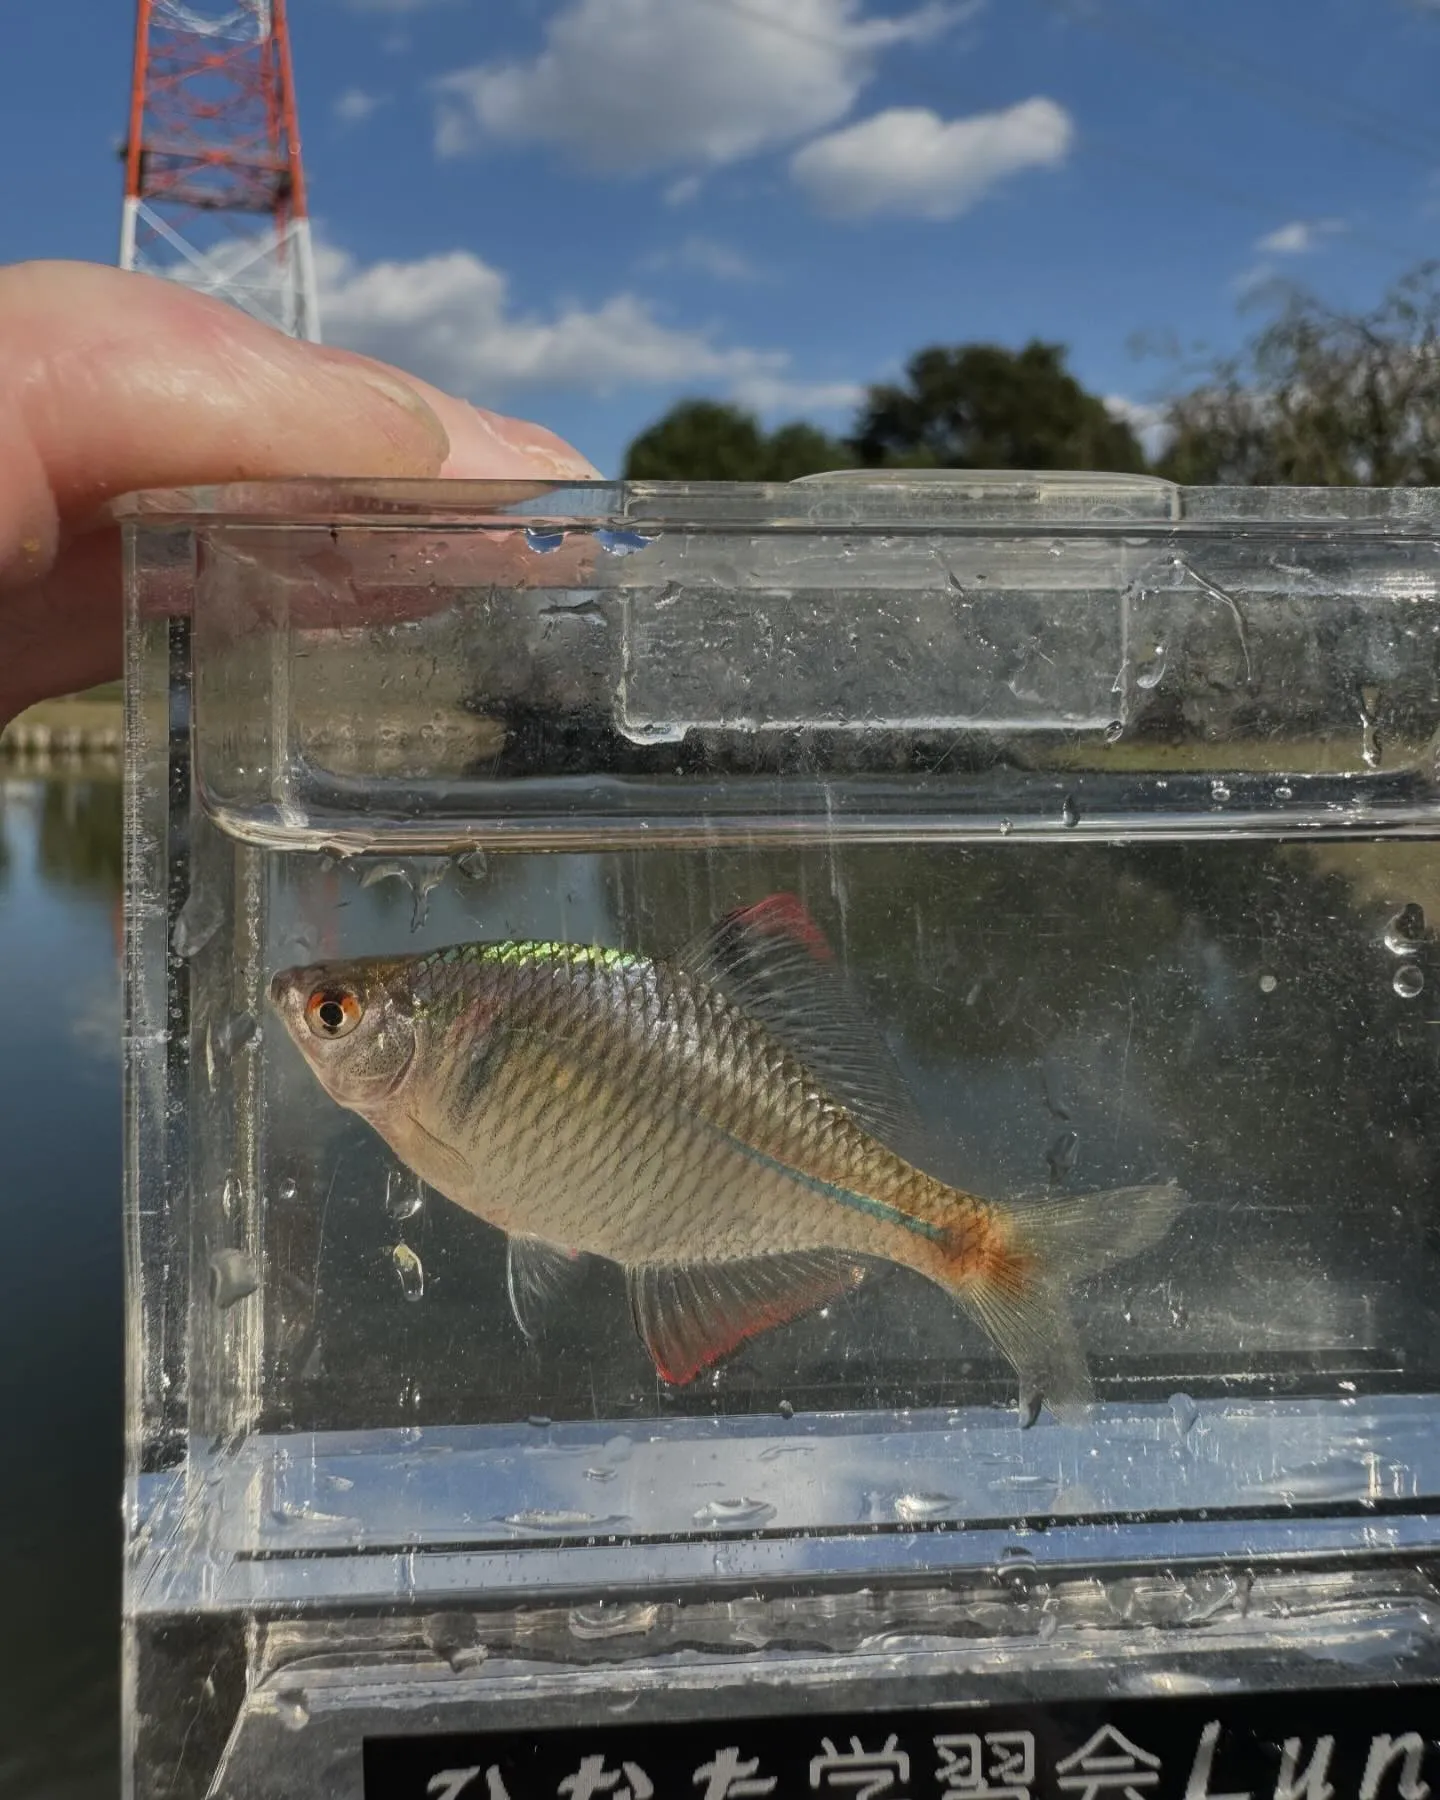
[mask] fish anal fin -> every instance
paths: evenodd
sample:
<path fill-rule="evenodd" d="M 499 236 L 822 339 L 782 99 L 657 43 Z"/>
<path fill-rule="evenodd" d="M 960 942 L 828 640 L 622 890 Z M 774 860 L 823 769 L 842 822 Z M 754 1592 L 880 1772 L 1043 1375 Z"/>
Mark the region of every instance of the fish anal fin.
<path fill-rule="evenodd" d="M 803 1315 L 844 1294 L 864 1278 L 865 1265 L 854 1257 L 823 1251 L 781 1253 L 719 1262 L 665 1265 L 634 1265 L 627 1269 L 627 1283 L 636 1329 L 664 1380 L 682 1386 L 751 1337 Z"/>
<path fill-rule="evenodd" d="M 517 1325 L 528 1340 L 539 1336 L 547 1315 L 563 1303 L 584 1275 L 586 1259 L 583 1255 L 532 1236 L 512 1235 L 507 1239 L 506 1283 L 508 1296 Z"/>
<path fill-rule="evenodd" d="M 797 895 L 781 893 L 727 915 L 677 955 L 678 965 L 722 994 L 793 1053 L 823 1090 L 872 1132 L 888 1141 L 916 1130 L 918 1116 L 882 1034 L 856 998 L 820 928 Z"/>

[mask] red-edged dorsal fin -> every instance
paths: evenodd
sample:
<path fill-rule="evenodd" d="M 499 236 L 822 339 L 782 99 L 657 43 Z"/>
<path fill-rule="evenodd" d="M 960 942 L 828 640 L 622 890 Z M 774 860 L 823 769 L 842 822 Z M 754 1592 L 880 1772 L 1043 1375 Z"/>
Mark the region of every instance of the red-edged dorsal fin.
<path fill-rule="evenodd" d="M 844 1294 L 865 1277 L 864 1263 L 832 1252 L 814 1251 L 777 1254 L 723 1262 L 682 1265 L 640 1265 L 627 1268 L 627 1284 L 636 1328 L 663 1379 L 681 1386 L 754 1335 L 794 1319 Z"/>
<path fill-rule="evenodd" d="M 871 1131 L 891 1144 L 914 1133 L 918 1118 L 881 1031 L 857 1001 L 821 929 L 797 895 L 781 893 L 726 915 L 679 954 L 677 963 L 767 1029 L 803 1064 L 817 1085 Z"/>
<path fill-rule="evenodd" d="M 833 963 L 834 953 L 826 937 L 801 899 L 791 893 L 778 893 L 747 907 L 733 912 L 721 921 L 721 927 L 733 925 L 771 937 L 785 937 L 803 948 L 816 962 Z"/>

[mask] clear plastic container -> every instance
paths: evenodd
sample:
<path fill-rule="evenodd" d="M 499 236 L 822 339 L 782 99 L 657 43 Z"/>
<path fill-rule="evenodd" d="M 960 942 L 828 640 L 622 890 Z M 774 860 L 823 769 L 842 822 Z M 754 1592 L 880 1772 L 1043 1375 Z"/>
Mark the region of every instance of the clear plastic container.
<path fill-rule="evenodd" d="M 134 1793 L 359 1796 L 368 1737 L 843 1711 L 1435 1680 L 1440 1493 L 1440 957 L 1440 494 L 1418 491 L 1190 490 L 1143 478 L 943 472 L 817 477 L 785 486 L 296 483 L 143 495 L 128 504 L 128 1207 L 131 1285 L 127 1756 Z M 414 1109 L 409 1137 L 337 1102 L 301 1050 L 353 1021 L 348 958 L 394 958 L 387 1006 L 438 948 L 502 944 L 485 968 L 630 970 L 599 1004 L 659 1008 L 647 1048 L 608 1023 L 483 1110 L 528 1026 L 471 1039 L 470 1112 Z M 736 1012 L 774 1040 L 813 1087 L 933 1182 L 913 1217 L 890 1187 L 780 1149 L 705 1097 Z M 975 1281 L 1042 1282 L 1048 1349 L 987 1333 Z M 833 1279 L 773 1265 L 709 1286 L 716 1251 L 808 1255 L 823 1215 Z M 910 1117 L 855 1098 L 885 1064 L 912 1100 Z M 653 994 L 698 987 L 722 1000 L 682 1028 Z M 1072 1317 L 1093 1385 L 1044 1402 L 1076 1374 L 1058 1317 Z M 497 1005 L 472 951 L 457 961 L 471 1006 Z M 1149 1224 L 1120 1230 L 1113 1191 L 1140 1190 Z M 602 1254 L 507 1252 L 506 1221 L 521 1235 Z M 978 1196 L 972 1243 L 934 1195 Z M 785 1013 L 790 977 L 830 994 Z M 706 1203 L 671 1230 L 665 1206 L 700 1191 Z M 612 1147 L 573 1180 L 588 1132 Z"/>

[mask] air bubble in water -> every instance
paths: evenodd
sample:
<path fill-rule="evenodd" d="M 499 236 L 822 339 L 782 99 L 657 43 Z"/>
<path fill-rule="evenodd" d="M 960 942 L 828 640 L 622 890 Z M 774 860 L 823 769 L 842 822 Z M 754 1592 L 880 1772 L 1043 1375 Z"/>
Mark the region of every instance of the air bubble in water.
<path fill-rule="evenodd" d="M 1397 995 L 1405 999 L 1415 999 L 1423 990 L 1425 983 L 1424 971 L 1414 963 L 1408 962 L 1401 965 L 1395 972 L 1392 982 L 1392 987 Z"/>
<path fill-rule="evenodd" d="M 406 863 L 391 860 L 375 864 L 361 878 L 361 888 L 367 888 L 389 879 L 398 879 L 410 890 L 413 900 L 411 927 L 412 933 L 422 929 L 428 915 L 429 895 L 443 880 L 451 863 L 447 857 L 421 857 L 411 859 Z"/>
<path fill-rule="evenodd" d="M 310 1716 L 306 1697 L 302 1689 L 290 1689 L 279 1693 L 275 1700 L 275 1714 L 287 1730 L 298 1732 L 308 1725 Z"/>
<path fill-rule="evenodd" d="M 1270 973 L 1260 975 L 1258 984 L 1262 993 L 1269 994 L 1276 992 L 1278 984 L 1277 977 Z"/>
<path fill-rule="evenodd" d="M 1125 727 L 1123 722 L 1119 720 L 1114 720 L 1107 725 L 1104 732 L 1104 740 L 1106 744 L 1112 745 L 1120 741 L 1124 734 Z"/>
<path fill-rule="evenodd" d="M 1383 940 L 1386 948 L 1398 957 L 1412 957 L 1418 955 L 1423 944 L 1425 929 L 1424 910 L 1414 902 L 1405 905 L 1389 922 L 1385 930 Z"/>
<path fill-rule="evenodd" d="M 420 1301 L 424 1292 L 424 1271 L 419 1257 L 411 1247 L 402 1242 L 392 1248 L 391 1259 L 400 1281 L 406 1301 Z"/>
<path fill-rule="evenodd" d="M 1211 779 L 1211 795 L 1212 801 L 1218 804 L 1223 804 L 1229 801 L 1232 797 L 1230 788 L 1223 780 Z"/>
<path fill-rule="evenodd" d="M 782 1399 L 778 1405 L 778 1411 L 781 1417 L 788 1420 L 794 1417 L 795 1409 L 793 1403 L 788 1400 Z"/>
<path fill-rule="evenodd" d="M 1282 802 L 1287 802 L 1294 798 L 1293 788 L 1288 784 L 1281 783 L 1275 788 L 1275 797 Z"/>
<path fill-rule="evenodd" d="M 237 1248 L 224 1248 L 210 1258 L 209 1269 L 211 1298 L 223 1311 L 255 1292 L 259 1286 L 258 1277 L 253 1261 L 244 1251 Z"/>
<path fill-rule="evenodd" d="M 535 527 L 527 527 L 524 534 L 527 547 L 534 552 L 544 554 L 558 550 L 564 542 L 565 532 L 556 528 L 547 530 Z"/>
<path fill-rule="evenodd" d="M 1061 813 L 1061 821 L 1063 826 L 1068 829 L 1072 829 L 1078 825 L 1079 819 L 1079 809 L 1073 797 L 1068 794 L 1064 800 Z"/>
<path fill-rule="evenodd" d="M 1153 656 L 1149 663 L 1137 671 L 1136 678 L 1137 686 L 1147 691 L 1155 688 L 1163 678 L 1165 672 L 1167 654 L 1165 645 L 1159 644 L 1154 647 Z"/>
<path fill-rule="evenodd" d="M 171 935 L 171 947 L 176 955 L 188 959 L 197 955 L 219 930 L 222 920 L 222 912 L 218 898 L 203 888 L 191 892 L 175 920 Z"/>
<path fill-rule="evenodd" d="M 424 1203 L 424 1186 L 420 1181 L 406 1173 L 392 1170 L 387 1174 L 385 1203 L 385 1210 L 392 1220 L 399 1223 L 414 1217 L 421 1211 Z"/>
<path fill-rule="evenodd" d="M 298 1192 L 298 1185 L 293 1178 L 287 1177 L 280 1182 L 277 1190 L 278 1196 L 282 1201 L 288 1202 L 294 1200 Z"/>

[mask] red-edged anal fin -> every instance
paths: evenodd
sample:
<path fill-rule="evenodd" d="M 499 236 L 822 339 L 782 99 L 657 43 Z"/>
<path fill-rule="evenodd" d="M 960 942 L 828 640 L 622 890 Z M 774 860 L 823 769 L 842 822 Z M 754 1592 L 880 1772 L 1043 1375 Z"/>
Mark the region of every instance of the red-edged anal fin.
<path fill-rule="evenodd" d="M 862 1281 L 866 1266 L 856 1259 L 826 1251 L 780 1253 L 722 1262 L 632 1266 L 627 1269 L 627 1283 L 635 1326 L 663 1379 L 678 1386 L 686 1383 L 753 1336 L 794 1319 L 839 1297 Z"/>

